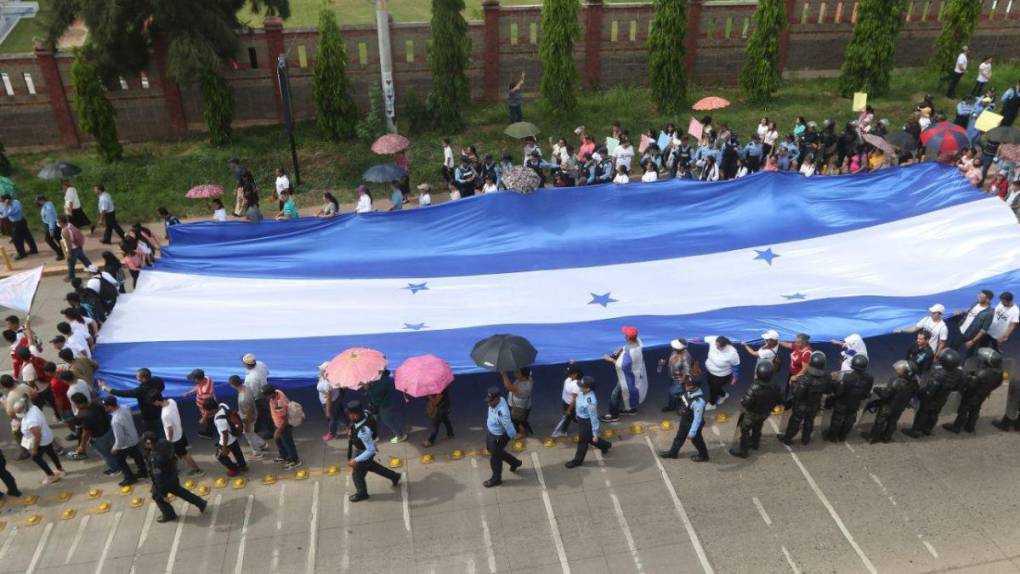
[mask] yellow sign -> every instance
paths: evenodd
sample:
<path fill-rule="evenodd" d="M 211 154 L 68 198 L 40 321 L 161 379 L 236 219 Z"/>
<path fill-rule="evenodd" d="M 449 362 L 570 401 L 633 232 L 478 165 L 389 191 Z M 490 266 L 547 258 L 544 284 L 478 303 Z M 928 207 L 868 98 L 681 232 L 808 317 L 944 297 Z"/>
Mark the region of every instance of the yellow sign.
<path fill-rule="evenodd" d="M 986 110 L 985 109 L 978 117 L 975 123 L 975 129 L 982 132 L 986 132 L 999 126 L 1003 119 L 1002 115 Z"/>
<path fill-rule="evenodd" d="M 854 93 L 853 100 L 852 111 L 857 112 L 861 112 L 865 111 L 867 104 L 868 97 L 867 93 L 856 92 L 858 93 Z"/>

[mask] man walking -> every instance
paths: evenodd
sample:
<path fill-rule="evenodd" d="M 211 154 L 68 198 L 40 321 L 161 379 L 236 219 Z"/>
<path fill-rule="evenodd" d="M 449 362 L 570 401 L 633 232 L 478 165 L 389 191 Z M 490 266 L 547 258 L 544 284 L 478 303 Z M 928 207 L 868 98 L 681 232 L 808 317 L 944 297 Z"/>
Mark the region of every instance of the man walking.
<path fill-rule="evenodd" d="M 38 253 L 38 248 L 25 219 L 22 204 L 18 200 L 13 198 L 10 194 L 6 193 L 0 196 L 2 203 L 2 208 L 0 208 L 0 217 L 9 220 L 12 226 L 12 239 L 18 255 L 14 258 L 17 260 L 23 259 L 30 255 Z M 25 247 L 26 242 L 30 250 L 26 254 Z"/>
<path fill-rule="evenodd" d="M 270 412 L 275 428 L 273 437 L 278 449 L 278 457 L 273 461 L 284 463 L 283 470 L 290 470 L 302 466 L 293 436 L 293 428 L 289 423 L 289 398 L 281 391 L 270 385 L 266 385 L 263 390 L 263 396 L 268 400 Z"/>
<path fill-rule="evenodd" d="M 94 191 L 97 195 L 98 207 L 98 212 L 104 224 L 104 233 L 101 240 L 103 244 L 110 244 L 114 231 L 122 241 L 126 237 L 123 230 L 117 221 L 112 197 L 102 184 L 94 186 Z"/>
<path fill-rule="evenodd" d="M 269 369 L 265 363 L 258 360 L 254 354 L 249 353 L 242 356 L 242 362 L 245 368 L 244 386 L 248 388 L 255 400 L 255 407 L 254 430 L 261 438 L 266 439 L 273 436 L 275 429 L 269 407 L 269 400 L 263 393 L 268 384 Z"/>
<path fill-rule="evenodd" d="M 250 389 L 245 386 L 243 379 L 236 375 L 231 375 L 228 381 L 230 385 L 237 393 L 237 411 L 241 419 L 244 435 L 251 449 L 249 454 L 250 458 L 261 459 L 264 451 L 268 450 L 268 443 L 255 432 L 256 408 L 256 400 Z"/>
<path fill-rule="evenodd" d="M 226 404 L 217 402 L 214 398 L 209 397 L 204 400 L 203 407 L 206 411 L 212 414 L 218 448 L 217 459 L 227 470 L 227 475 L 233 477 L 249 470 L 239 442 L 237 438 L 241 433 L 242 423 L 236 413 L 230 410 Z"/>
<path fill-rule="evenodd" d="M 179 479 L 174 448 L 168 441 L 158 439 L 158 435 L 151 432 L 145 432 L 142 438 L 145 454 L 146 468 L 152 482 L 151 496 L 162 514 L 156 519 L 158 523 L 163 523 L 176 520 L 177 515 L 173 507 L 166 499 L 167 495 L 172 494 L 197 507 L 200 512 L 204 512 L 208 504 L 202 498 L 181 486 Z"/>
<path fill-rule="evenodd" d="M 947 97 L 951 99 L 955 99 L 956 90 L 960 81 L 966 72 L 968 64 L 968 46 L 963 46 L 956 60 L 953 70 L 950 75 L 947 93 Z"/>
<path fill-rule="evenodd" d="M 178 407 L 174 399 L 165 398 L 161 395 L 157 395 L 152 399 L 153 403 L 161 408 L 161 419 L 166 440 L 171 446 L 176 457 L 182 459 L 191 469 L 189 473 L 192 476 L 204 476 L 205 472 L 198 466 L 189 452 L 190 447 L 186 436 L 183 431 L 183 427 Z"/>
<path fill-rule="evenodd" d="M 67 264 L 68 274 L 66 278 L 67 283 L 75 280 L 75 267 L 79 259 L 83 264 L 87 270 L 92 271 L 96 269 L 84 252 L 85 238 L 82 232 L 64 216 L 58 217 L 58 223 L 61 228 L 61 236 L 67 248 Z"/>
<path fill-rule="evenodd" d="M 106 411 L 110 416 L 110 422 L 114 436 L 114 443 L 111 451 L 123 476 L 119 486 L 128 486 L 136 483 L 138 478 L 143 478 L 147 476 L 145 461 L 139 448 L 139 438 L 129 409 L 120 407 L 115 396 L 107 396 L 102 401 Z M 133 472 L 128 462 L 129 457 L 134 460 L 138 468 L 138 473 Z"/>
<path fill-rule="evenodd" d="M 137 371 L 135 376 L 138 386 L 132 389 L 121 390 L 112 388 L 102 379 L 97 379 L 98 386 L 104 391 L 116 397 L 136 399 L 139 409 L 143 424 L 144 430 L 162 434 L 161 407 L 155 403 L 155 399 L 160 396 L 164 388 L 164 382 L 159 377 L 152 377 L 151 371 L 147 368 L 142 368 Z"/>
<path fill-rule="evenodd" d="M 36 195 L 36 203 L 40 208 L 40 217 L 44 226 L 44 240 L 56 255 L 56 261 L 64 260 L 64 253 L 59 241 L 60 235 L 60 228 L 58 224 L 58 216 L 54 204 L 43 195 Z"/>
<path fill-rule="evenodd" d="M 350 402 L 347 407 L 347 416 L 350 423 L 349 439 L 348 464 L 352 469 L 352 478 L 357 492 L 349 497 L 350 502 L 359 502 L 369 498 L 365 480 L 367 473 L 371 472 L 379 475 L 391 481 L 394 488 L 398 485 L 402 475 L 386 468 L 374 460 L 377 450 L 376 446 L 377 432 L 369 422 L 359 401 L 355 400 Z"/>
<path fill-rule="evenodd" d="M 739 447 L 729 449 L 731 455 L 741 458 L 747 458 L 749 454 L 749 449 L 759 450 L 762 426 L 781 399 L 781 393 L 777 385 L 773 382 L 774 372 L 774 364 L 770 361 L 762 361 L 756 365 L 754 381 L 741 402 L 744 411 L 741 415 L 738 424 L 740 431 Z"/>
<path fill-rule="evenodd" d="M 604 456 L 613 445 L 599 436 L 599 423 L 597 409 L 597 400 L 593 391 L 594 379 L 589 376 L 583 376 L 578 384 L 581 393 L 576 399 L 576 418 L 580 428 L 580 434 L 575 453 L 574 458 L 565 464 L 566 468 L 573 468 L 582 465 L 590 444 L 598 448 Z"/>
<path fill-rule="evenodd" d="M 502 398 L 498 387 L 490 387 L 487 392 L 486 401 L 488 405 L 486 446 L 490 453 L 490 459 L 491 477 L 482 483 L 487 489 L 502 484 L 502 470 L 504 461 L 509 464 L 510 472 L 515 472 L 524 463 L 504 450 L 510 440 L 516 437 L 516 429 L 511 419 L 510 412 L 507 402 Z"/>
<path fill-rule="evenodd" d="M 678 458 L 680 450 L 686 440 L 690 439 L 697 450 L 697 454 L 692 456 L 691 460 L 695 462 L 707 462 L 709 458 L 707 447 L 702 435 L 704 423 L 704 415 L 707 405 L 706 401 L 697 381 L 689 378 L 685 381 L 685 391 L 680 400 L 680 420 L 677 432 L 672 442 L 671 449 L 660 451 L 659 455 L 664 458 Z"/>

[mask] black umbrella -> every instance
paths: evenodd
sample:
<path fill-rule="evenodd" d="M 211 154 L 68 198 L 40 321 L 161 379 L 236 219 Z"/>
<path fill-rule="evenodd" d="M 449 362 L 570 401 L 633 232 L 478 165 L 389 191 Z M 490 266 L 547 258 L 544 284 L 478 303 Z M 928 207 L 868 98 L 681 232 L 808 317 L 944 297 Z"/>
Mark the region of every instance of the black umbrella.
<path fill-rule="evenodd" d="M 380 164 L 369 168 L 362 176 L 364 181 L 375 183 L 384 183 L 398 181 L 402 180 L 406 174 L 402 168 L 394 164 Z"/>
<path fill-rule="evenodd" d="M 57 180 L 66 179 L 74 176 L 80 174 L 82 170 L 78 166 L 64 162 L 50 163 L 44 166 L 37 175 L 40 179 Z"/>
<path fill-rule="evenodd" d="M 910 152 L 917 148 L 917 140 L 913 135 L 905 131 L 897 131 L 886 136 L 886 141 L 893 146 L 903 151 Z"/>
<path fill-rule="evenodd" d="M 1020 143 L 1020 130 L 1011 126 L 999 126 L 986 132 L 984 137 L 988 141 L 997 143 L 1014 144 Z"/>
<path fill-rule="evenodd" d="M 478 366 L 495 371 L 504 372 L 516 371 L 533 364 L 537 355 L 537 351 L 529 341 L 523 337 L 506 334 L 497 334 L 482 340 L 476 343 L 471 353 L 472 358 Z"/>

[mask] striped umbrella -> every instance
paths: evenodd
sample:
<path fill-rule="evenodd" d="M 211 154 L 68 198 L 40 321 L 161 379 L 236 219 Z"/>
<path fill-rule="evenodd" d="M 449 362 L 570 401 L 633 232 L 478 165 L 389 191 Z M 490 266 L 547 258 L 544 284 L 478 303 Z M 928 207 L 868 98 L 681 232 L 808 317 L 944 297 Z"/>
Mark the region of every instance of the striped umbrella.
<path fill-rule="evenodd" d="M 921 143 L 925 146 L 927 157 L 933 158 L 943 155 L 954 155 L 959 153 L 965 148 L 969 146 L 969 138 L 965 129 L 953 123 L 944 121 L 936 124 L 923 131 L 920 136 Z"/>

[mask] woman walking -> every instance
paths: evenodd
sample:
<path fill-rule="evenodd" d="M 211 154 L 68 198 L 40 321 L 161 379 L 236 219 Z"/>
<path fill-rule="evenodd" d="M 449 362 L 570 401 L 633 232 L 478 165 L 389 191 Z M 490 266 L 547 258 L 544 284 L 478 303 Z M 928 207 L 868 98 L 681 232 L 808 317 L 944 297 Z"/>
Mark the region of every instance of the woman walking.
<path fill-rule="evenodd" d="M 502 373 L 504 385 L 509 392 L 507 400 L 511 413 L 511 419 L 517 429 L 519 434 L 523 437 L 534 433 L 529 421 L 532 404 L 533 381 L 531 377 L 531 369 L 526 367 L 518 371 L 512 383 L 506 373 Z"/>
<path fill-rule="evenodd" d="M 42 482 L 44 486 L 61 480 L 65 473 L 54 447 L 54 437 L 43 413 L 38 407 L 25 400 L 21 400 L 14 408 L 15 413 L 20 422 L 20 429 L 22 434 L 21 446 L 29 452 L 32 459 L 46 475 Z M 56 470 L 51 469 L 47 462 L 43 459 L 43 455 L 49 456 Z"/>
<path fill-rule="evenodd" d="M 426 413 L 431 422 L 431 431 L 429 437 L 423 442 L 423 446 L 427 447 L 431 447 L 437 439 L 440 426 L 444 424 L 447 440 L 454 437 L 453 428 L 449 416 L 451 405 L 447 387 L 440 393 L 428 396 L 426 399 Z"/>

